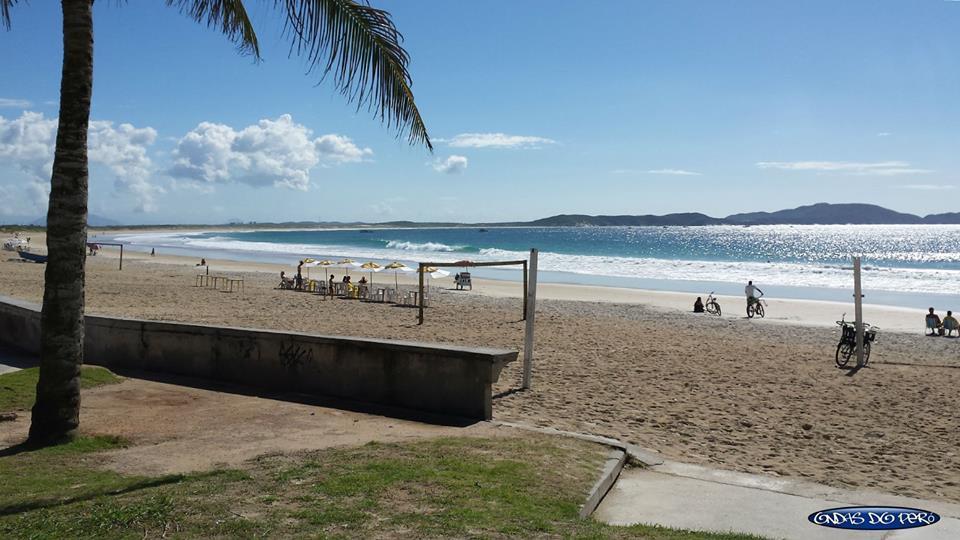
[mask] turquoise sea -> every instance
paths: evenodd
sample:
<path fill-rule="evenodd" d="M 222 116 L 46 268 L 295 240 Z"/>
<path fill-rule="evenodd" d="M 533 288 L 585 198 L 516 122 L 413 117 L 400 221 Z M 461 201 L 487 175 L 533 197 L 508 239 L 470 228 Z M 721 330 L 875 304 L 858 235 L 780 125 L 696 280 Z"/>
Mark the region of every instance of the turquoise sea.
<path fill-rule="evenodd" d="M 960 226 L 905 225 L 779 226 L 629 227 L 396 228 L 392 229 L 275 230 L 215 232 L 169 232 L 119 235 L 115 238 L 135 249 L 203 257 L 276 262 L 294 266 L 299 258 L 349 258 L 357 260 L 420 262 L 484 261 L 526 258 L 531 247 L 539 249 L 540 280 L 549 281 L 681 291 L 741 294 L 744 283 L 750 278 L 772 296 L 848 301 L 852 284 L 852 255 L 863 256 L 863 279 L 868 302 L 919 307 L 938 301 L 942 305 L 960 292 Z M 474 275 L 503 279 L 520 279 L 518 270 L 478 269 Z"/>

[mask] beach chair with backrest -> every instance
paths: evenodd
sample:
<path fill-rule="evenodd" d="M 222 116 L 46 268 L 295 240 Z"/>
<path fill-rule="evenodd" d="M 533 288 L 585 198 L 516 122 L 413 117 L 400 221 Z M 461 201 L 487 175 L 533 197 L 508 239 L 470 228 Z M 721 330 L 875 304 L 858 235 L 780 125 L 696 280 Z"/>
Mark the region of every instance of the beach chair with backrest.
<path fill-rule="evenodd" d="M 925 317 L 925 328 L 931 332 L 928 335 L 934 336 L 932 335 L 937 335 L 937 331 L 938 327 L 935 319 L 931 317 Z"/>
<path fill-rule="evenodd" d="M 953 332 L 957 332 L 958 335 L 960 335 L 960 328 L 958 328 L 958 324 L 953 320 L 949 318 L 943 322 L 943 327 L 945 331 L 945 335 L 948 337 L 952 336 Z"/>
<path fill-rule="evenodd" d="M 463 289 L 469 287 L 470 290 L 472 290 L 472 285 L 471 274 L 468 272 L 461 272 L 458 279 L 456 283 L 457 288 L 462 290 Z"/>

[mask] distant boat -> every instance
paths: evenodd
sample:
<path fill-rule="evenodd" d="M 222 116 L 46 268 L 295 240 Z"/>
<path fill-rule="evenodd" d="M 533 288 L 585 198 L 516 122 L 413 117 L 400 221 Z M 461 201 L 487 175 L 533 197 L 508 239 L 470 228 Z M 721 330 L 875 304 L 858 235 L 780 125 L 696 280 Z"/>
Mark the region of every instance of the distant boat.
<path fill-rule="evenodd" d="M 488 232 L 488 230 L 484 228 L 482 228 L 477 231 L 483 233 Z"/>
<path fill-rule="evenodd" d="M 41 255 L 23 251 L 19 251 L 18 254 L 24 260 L 33 262 L 38 263 L 46 263 L 48 257 L 45 255 Z"/>

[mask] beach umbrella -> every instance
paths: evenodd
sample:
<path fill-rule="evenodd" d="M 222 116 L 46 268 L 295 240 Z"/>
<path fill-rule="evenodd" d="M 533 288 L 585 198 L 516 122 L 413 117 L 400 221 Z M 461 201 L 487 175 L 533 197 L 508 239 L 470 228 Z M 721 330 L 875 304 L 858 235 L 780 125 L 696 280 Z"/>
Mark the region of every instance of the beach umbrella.
<path fill-rule="evenodd" d="M 360 265 L 361 269 L 371 272 L 370 277 L 370 285 L 374 284 L 373 283 L 373 273 L 381 271 L 384 268 L 376 262 L 369 261 Z"/>
<path fill-rule="evenodd" d="M 304 259 L 304 266 L 308 268 L 313 267 L 323 267 L 325 274 L 325 281 L 327 280 L 327 276 L 328 272 L 327 267 L 337 264 L 334 261 L 326 260 L 327 259 L 318 261 L 314 259 Z"/>
<path fill-rule="evenodd" d="M 422 269 L 426 276 L 435 278 L 439 278 L 449 276 L 450 272 L 434 267 L 427 266 L 429 267 L 423 267 Z M 428 278 L 427 286 L 429 287 L 429 280 Z"/>
<path fill-rule="evenodd" d="M 384 265 L 384 269 L 394 272 L 395 276 L 395 288 L 398 288 L 398 276 L 400 272 L 414 272 L 415 270 L 400 262 L 395 261 L 385 266 Z"/>
<path fill-rule="evenodd" d="M 301 261 L 303 267 L 307 268 L 307 277 L 309 280 L 309 268 L 316 265 L 312 264 L 316 262 L 316 260 L 312 258 L 306 258 Z"/>
<path fill-rule="evenodd" d="M 345 258 L 336 263 L 336 266 L 343 268 L 345 272 L 352 268 L 356 268 L 362 265 L 348 258 Z"/>

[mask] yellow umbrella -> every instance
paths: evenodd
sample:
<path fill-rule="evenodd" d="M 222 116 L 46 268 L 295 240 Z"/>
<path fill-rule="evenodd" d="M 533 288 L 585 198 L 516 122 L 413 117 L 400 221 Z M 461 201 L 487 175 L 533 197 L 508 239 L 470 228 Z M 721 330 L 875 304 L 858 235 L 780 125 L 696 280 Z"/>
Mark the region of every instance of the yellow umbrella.
<path fill-rule="evenodd" d="M 406 265 L 399 262 L 395 261 L 383 267 L 386 270 L 390 270 L 394 272 L 395 276 L 395 288 L 398 288 L 398 275 L 400 271 L 407 272 L 413 272 L 414 270 Z"/>
<path fill-rule="evenodd" d="M 371 272 L 371 276 L 370 285 L 372 285 L 373 281 L 373 273 L 381 271 L 383 267 L 375 262 L 370 261 L 362 264 L 360 268 Z"/>

